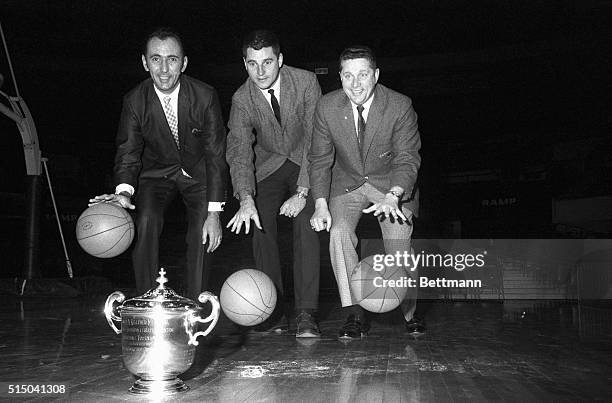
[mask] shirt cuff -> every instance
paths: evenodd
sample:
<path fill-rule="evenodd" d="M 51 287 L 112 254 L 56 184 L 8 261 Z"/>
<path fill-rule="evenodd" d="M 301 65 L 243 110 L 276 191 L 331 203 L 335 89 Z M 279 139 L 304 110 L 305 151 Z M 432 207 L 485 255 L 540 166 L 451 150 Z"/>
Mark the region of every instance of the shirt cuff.
<path fill-rule="evenodd" d="M 115 190 L 115 194 L 118 194 L 124 191 L 129 193 L 132 197 L 134 193 L 134 189 L 131 185 L 124 183 L 121 184 L 117 185 Z"/>
<path fill-rule="evenodd" d="M 225 202 L 209 202 L 208 205 L 208 211 L 210 212 L 214 212 L 218 211 L 219 212 L 224 210 Z"/>

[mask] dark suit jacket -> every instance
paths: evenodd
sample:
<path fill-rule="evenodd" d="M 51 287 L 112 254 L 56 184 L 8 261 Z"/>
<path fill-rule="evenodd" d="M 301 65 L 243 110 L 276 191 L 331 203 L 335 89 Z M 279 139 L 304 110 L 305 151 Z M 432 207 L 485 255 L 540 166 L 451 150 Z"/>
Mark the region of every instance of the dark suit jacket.
<path fill-rule="evenodd" d="M 115 184 L 126 183 L 137 189 L 139 179 L 171 176 L 182 168 L 195 179 L 207 185 L 207 201 L 225 201 L 227 167 L 225 160 L 226 135 L 217 94 L 213 87 L 183 74 L 180 79 L 180 88 L 178 98 L 178 127 L 180 152 L 177 148 L 160 101 L 155 91 L 152 79 L 145 80 L 124 96 L 122 109 L 116 141 L 117 149 L 115 160 Z"/>
<path fill-rule="evenodd" d="M 387 193 L 392 186 L 401 186 L 405 191 L 403 200 L 407 202 L 407 207 L 418 216 L 418 202 L 416 182 L 421 160 L 419 150 L 421 145 L 417 122 L 417 116 L 409 98 L 380 84 L 375 87 L 374 97 L 367 118 L 363 155 L 360 150 L 350 101 L 342 89 L 329 93 L 322 97 L 316 109 L 311 147 L 309 155 L 310 162 L 309 171 L 313 197 L 326 199 L 355 190 L 367 181 L 383 193 Z"/>
<path fill-rule="evenodd" d="M 307 168 L 308 162 L 307 157 L 312 131 L 312 121 L 316 104 L 322 93 L 316 77 L 312 72 L 284 65 L 280 70 L 280 107 L 282 127 L 277 121 L 270 105 L 258 87 L 248 77 L 245 83 L 233 94 L 229 123 L 229 131 L 227 145 L 227 160 L 229 164 L 235 197 L 242 191 L 256 192 L 256 184 L 274 172 L 288 159 L 301 166 L 297 185 L 310 188 Z"/>

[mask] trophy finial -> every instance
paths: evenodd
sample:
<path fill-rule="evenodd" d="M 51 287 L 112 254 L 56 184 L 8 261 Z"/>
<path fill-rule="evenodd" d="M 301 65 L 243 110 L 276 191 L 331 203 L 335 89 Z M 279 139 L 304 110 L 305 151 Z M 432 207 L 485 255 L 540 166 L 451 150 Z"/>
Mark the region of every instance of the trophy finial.
<path fill-rule="evenodd" d="M 157 288 L 159 289 L 163 289 L 166 282 L 168 282 L 168 280 L 165 276 L 166 272 L 164 268 L 161 268 L 159 272 L 160 276 L 156 279 L 156 283 L 157 281 L 159 285 Z"/>

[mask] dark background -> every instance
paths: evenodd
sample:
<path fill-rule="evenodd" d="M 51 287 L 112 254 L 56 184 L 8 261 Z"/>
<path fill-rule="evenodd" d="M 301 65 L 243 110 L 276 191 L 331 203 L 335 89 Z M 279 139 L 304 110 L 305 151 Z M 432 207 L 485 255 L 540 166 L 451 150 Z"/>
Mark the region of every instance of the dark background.
<path fill-rule="evenodd" d="M 564 237 L 610 237 L 612 218 L 604 207 L 612 193 L 609 177 L 612 166 L 610 72 L 612 3 L 605 1 L 487 1 L 481 0 L 299 1 L 132 1 L 2 0 L 0 16 L 20 91 L 35 117 L 43 156 L 49 158 L 49 167 L 66 237 L 75 254 L 74 223 L 91 195 L 113 191 L 111 180 L 115 133 L 123 94 L 147 76 L 139 60 L 143 38 L 158 25 L 172 26 L 182 33 L 189 61 L 186 73 L 217 87 L 227 119 L 232 93 L 246 78 L 240 54 L 241 36 L 255 28 L 273 28 L 279 35 L 286 64 L 308 69 L 327 68 L 329 73 L 318 76 L 324 93 L 339 87 L 336 57 L 345 46 L 358 42 L 373 47 L 379 56 L 380 82 L 411 97 L 419 117 L 423 162 L 420 176 L 422 215 L 416 227 L 415 237 L 457 236 L 477 238 Z M 22 265 L 25 168 L 21 140 L 13 122 L 2 116 L 0 122 L 2 249 L 2 278 L 18 274 Z M 62 253 L 46 184 L 43 194 L 43 260 L 62 261 Z M 2 91 L 15 94 L 3 49 L 0 70 L 6 79 Z M 180 228 L 181 214 L 169 220 Z M 563 203 L 570 214 L 560 213 L 559 203 Z M 572 203 L 581 201 L 581 208 L 574 208 Z"/>

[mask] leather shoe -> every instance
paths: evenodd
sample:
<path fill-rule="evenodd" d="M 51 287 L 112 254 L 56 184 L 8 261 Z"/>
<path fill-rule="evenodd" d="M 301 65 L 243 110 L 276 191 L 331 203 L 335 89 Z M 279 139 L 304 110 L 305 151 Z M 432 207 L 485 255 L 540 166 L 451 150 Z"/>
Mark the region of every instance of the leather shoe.
<path fill-rule="evenodd" d="M 347 317 L 346 321 L 342 327 L 339 332 L 339 339 L 343 340 L 347 340 L 358 339 L 366 335 L 370 328 L 369 324 L 360 322 L 361 319 L 352 314 Z"/>
<path fill-rule="evenodd" d="M 420 336 L 426 333 L 426 328 L 423 320 L 414 317 L 409 321 L 405 322 L 405 327 L 408 334 L 413 336 L 416 337 Z"/>
<path fill-rule="evenodd" d="M 310 313 L 305 311 L 301 311 L 298 315 L 296 319 L 297 329 L 296 334 L 296 338 L 316 338 L 321 337 L 321 333 L 316 322 L 314 318 Z"/>

